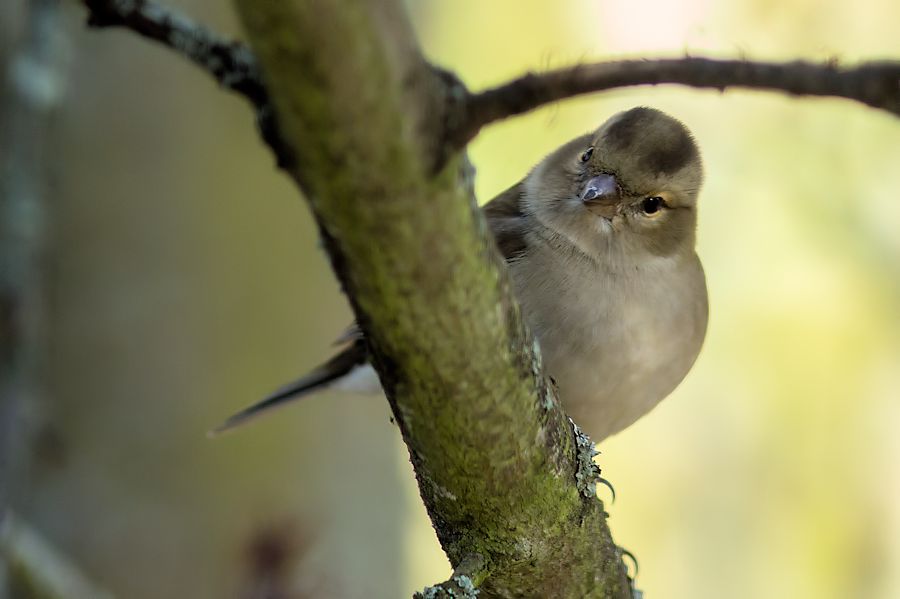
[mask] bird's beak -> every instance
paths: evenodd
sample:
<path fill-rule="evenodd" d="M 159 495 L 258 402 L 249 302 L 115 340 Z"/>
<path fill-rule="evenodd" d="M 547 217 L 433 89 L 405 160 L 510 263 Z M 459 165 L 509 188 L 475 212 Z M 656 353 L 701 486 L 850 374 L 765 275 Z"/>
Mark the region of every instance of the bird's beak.
<path fill-rule="evenodd" d="M 610 219 L 615 215 L 621 197 L 621 193 L 616 178 L 609 174 L 601 174 L 588 180 L 581 192 L 580 199 L 590 211 L 600 216 Z"/>

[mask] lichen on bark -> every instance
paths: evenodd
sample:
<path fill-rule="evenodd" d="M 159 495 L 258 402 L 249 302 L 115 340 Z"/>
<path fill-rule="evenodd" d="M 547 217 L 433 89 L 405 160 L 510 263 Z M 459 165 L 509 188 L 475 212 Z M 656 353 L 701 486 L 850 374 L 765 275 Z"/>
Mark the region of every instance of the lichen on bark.
<path fill-rule="evenodd" d="M 261 65 L 283 138 L 296 160 L 286 168 L 310 201 L 335 269 L 355 310 L 414 466 L 422 497 L 443 547 L 455 568 L 471 554 L 484 556 L 476 581 L 484 597 L 628 597 L 626 574 L 607 527 L 602 502 L 576 485 L 579 463 L 577 439 L 541 370 L 537 348 L 522 321 L 501 259 L 463 176 L 464 156 L 443 156 L 444 118 L 449 108 L 448 78 L 430 67 L 420 55 L 401 3 L 381 0 L 334 3 L 327 0 L 236 0 L 236 4 Z"/>

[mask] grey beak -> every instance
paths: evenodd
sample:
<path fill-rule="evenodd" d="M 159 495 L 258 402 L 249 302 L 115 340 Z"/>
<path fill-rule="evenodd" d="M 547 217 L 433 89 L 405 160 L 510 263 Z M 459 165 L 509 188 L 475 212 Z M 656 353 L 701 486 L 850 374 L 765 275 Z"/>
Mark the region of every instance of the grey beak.
<path fill-rule="evenodd" d="M 620 193 L 618 184 L 614 176 L 607 174 L 602 174 L 589 179 L 583 189 L 580 198 L 585 204 L 593 204 L 612 205 L 618 202 L 620 198 Z"/>

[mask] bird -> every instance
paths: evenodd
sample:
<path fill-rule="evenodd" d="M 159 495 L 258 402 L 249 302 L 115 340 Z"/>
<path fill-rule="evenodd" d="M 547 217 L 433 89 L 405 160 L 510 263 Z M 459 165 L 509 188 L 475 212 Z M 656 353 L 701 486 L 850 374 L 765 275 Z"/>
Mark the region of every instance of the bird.
<path fill-rule="evenodd" d="M 628 427 L 670 394 L 692 368 L 703 344 L 708 322 L 708 302 L 705 274 L 696 251 L 697 202 L 704 175 L 699 148 L 692 134 L 680 121 L 659 110 L 640 105 L 613 115 L 594 131 L 574 138 L 549 154 L 522 179 L 484 205 L 483 212 L 498 248 L 506 261 L 514 293 L 521 306 L 522 316 L 539 343 L 546 374 L 554 381 L 565 412 L 598 442 Z M 342 350 L 309 373 L 227 419 L 214 433 L 225 431 L 275 407 L 326 388 L 359 392 L 377 392 L 380 388 L 374 369 L 370 366 L 363 332 L 354 324 L 337 340 Z"/>

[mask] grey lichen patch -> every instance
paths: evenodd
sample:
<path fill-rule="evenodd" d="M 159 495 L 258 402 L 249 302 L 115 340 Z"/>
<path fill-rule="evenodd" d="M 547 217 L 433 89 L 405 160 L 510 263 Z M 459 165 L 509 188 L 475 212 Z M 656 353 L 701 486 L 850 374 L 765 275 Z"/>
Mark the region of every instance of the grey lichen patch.
<path fill-rule="evenodd" d="M 577 488 L 583 497 L 587 498 L 596 497 L 596 485 L 600 478 L 600 468 L 593 462 L 593 457 L 599 454 L 594 443 L 570 417 L 569 419 L 575 435 L 576 445 L 576 457 L 577 467 L 575 475 Z"/>
<path fill-rule="evenodd" d="M 436 494 L 441 497 L 448 499 L 452 501 L 457 501 L 457 496 L 453 493 L 444 487 L 432 481 L 434 488 Z"/>
<path fill-rule="evenodd" d="M 555 385 L 553 385 L 551 380 L 551 384 L 545 384 L 541 390 L 541 407 L 545 410 L 549 411 L 554 409 L 556 406 L 556 394 Z"/>
<path fill-rule="evenodd" d="M 539 391 L 541 407 L 547 411 L 553 410 L 556 406 L 555 391 L 555 384 L 551 380 L 540 387 Z M 543 376 L 542 352 L 538 341 L 535 338 L 532 343 L 532 373 L 537 381 Z"/>
<path fill-rule="evenodd" d="M 454 575 L 452 579 L 460 589 L 464 593 L 460 596 L 466 599 L 473 599 L 480 593 L 475 587 L 473 582 L 466 574 Z"/>
<path fill-rule="evenodd" d="M 430 487 L 433 496 L 455 502 L 458 500 L 457 495 L 445 487 L 441 485 L 431 477 L 424 473 L 420 474 L 420 485 L 427 485 Z M 423 456 L 418 458 L 424 463 L 425 459 Z"/>
<path fill-rule="evenodd" d="M 475 599 L 479 593 L 470 577 L 464 574 L 456 574 L 449 581 L 435 586 L 427 587 L 422 591 L 415 595 L 416 599 L 442 599 L 446 598 L 463 599 Z"/>
<path fill-rule="evenodd" d="M 168 11 L 160 5 L 153 3 L 148 3 L 142 2 L 138 7 L 138 3 L 131 0 L 119 0 L 117 3 L 122 11 L 126 11 L 133 10 L 142 12 L 145 18 L 158 22 L 164 22 L 172 16 L 170 11 Z"/>
<path fill-rule="evenodd" d="M 194 25 L 185 20 L 177 27 L 173 27 L 169 36 L 169 43 L 177 50 L 203 65 L 212 72 L 219 72 L 224 68 L 221 59 L 211 53 L 211 45 L 209 41 L 197 35 L 196 30 L 186 29 Z"/>
<path fill-rule="evenodd" d="M 515 543 L 515 548 L 516 552 L 521 559 L 531 559 L 534 554 L 534 545 L 530 539 L 526 538 L 518 538 Z"/>
<path fill-rule="evenodd" d="M 463 153 L 460 161 L 459 162 L 459 181 L 466 194 L 471 198 L 475 198 L 475 184 L 476 168 L 469 158 L 467 153 Z"/>
<path fill-rule="evenodd" d="M 415 594 L 415 599 L 435 599 L 443 595 L 438 594 L 443 593 L 444 589 L 438 586 L 432 587 L 427 587 L 421 592 Z"/>
<path fill-rule="evenodd" d="M 533 370 L 533 374 L 538 377 L 542 371 L 543 364 L 542 363 L 542 352 L 538 340 L 535 338 L 532 342 L 532 354 L 533 358 L 532 362 Z"/>
<path fill-rule="evenodd" d="M 445 590 L 438 586 L 431 587 L 427 587 L 420 592 L 414 594 L 414 599 L 436 599 L 441 596 L 443 596 L 438 594 L 443 592 Z"/>
<path fill-rule="evenodd" d="M 114 0 L 111 3 L 111 7 L 112 9 L 121 13 L 126 13 L 134 11 L 138 9 L 138 2 L 135 0 Z M 154 8 L 153 5 L 149 5 L 151 9 Z"/>

